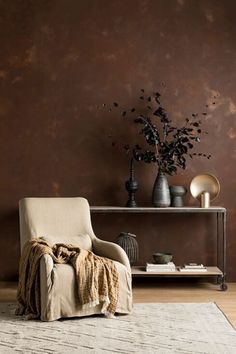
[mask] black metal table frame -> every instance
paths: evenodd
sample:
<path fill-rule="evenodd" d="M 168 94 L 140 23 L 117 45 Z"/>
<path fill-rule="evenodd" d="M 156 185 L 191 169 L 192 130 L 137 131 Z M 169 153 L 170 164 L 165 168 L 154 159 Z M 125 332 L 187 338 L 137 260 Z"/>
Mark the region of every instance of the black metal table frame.
<path fill-rule="evenodd" d="M 217 214 L 217 268 L 218 266 L 221 270 L 221 266 L 220 264 L 222 261 L 222 276 L 217 276 L 217 281 L 223 291 L 227 290 L 226 277 L 226 256 L 227 252 L 226 231 L 226 209 L 222 208 L 222 211 L 218 211 Z M 221 233 L 222 237 L 223 252 L 221 254 L 220 249 L 220 245 L 221 243 L 219 239 L 219 233 Z M 222 260 L 220 260 L 219 255 L 222 254 Z"/>
<path fill-rule="evenodd" d="M 90 209 L 92 213 L 141 213 L 204 213 L 216 213 L 217 223 L 217 248 L 216 252 L 217 262 L 216 260 L 217 266 L 221 271 L 223 275 L 217 275 L 217 282 L 220 286 L 220 289 L 223 291 L 227 290 L 226 277 L 226 251 L 227 246 L 226 237 L 226 209 L 222 207 L 198 208 L 200 207 L 187 207 L 175 208 L 171 207 L 167 208 L 140 207 L 130 208 L 124 207 L 102 206 L 91 206 Z M 203 274 L 190 275 L 193 276 L 197 276 L 201 277 Z"/>

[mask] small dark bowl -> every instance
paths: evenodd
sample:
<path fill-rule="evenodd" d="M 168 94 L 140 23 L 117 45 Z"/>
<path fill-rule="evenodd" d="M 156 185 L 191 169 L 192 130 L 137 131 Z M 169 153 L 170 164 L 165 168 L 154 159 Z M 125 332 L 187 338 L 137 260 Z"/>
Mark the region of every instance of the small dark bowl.
<path fill-rule="evenodd" d="M 172 260 L 173 256 L 172 254 L 168 253 L 157 253 L 153 254 L 154 263 L 161 264 L 166 264 L 170 262 Z"/>

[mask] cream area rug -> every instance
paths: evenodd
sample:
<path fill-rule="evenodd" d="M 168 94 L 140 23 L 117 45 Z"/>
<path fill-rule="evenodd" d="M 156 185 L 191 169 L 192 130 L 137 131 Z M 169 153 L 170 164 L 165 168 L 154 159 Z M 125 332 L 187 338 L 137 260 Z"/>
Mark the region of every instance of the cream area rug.
<path fill-rule="evenodd" d="M 89 353 L 135 353 L 139 354 L 156 353 L 185 353 L 236 354 L 236 332 L 224 315 L 214 303 L 168 304 L 157 303 L 153 304 L 136 304 L 131 315 L 118 316 L 114 319 L 109 319 L 102 316 L 68 319 L 51 322 L 42 322 L 38 320 L 27 321 L 14 315 L 14 304 L 1 304 L 0 305 L 0 354 L 15 353 L 45 353 L 52 354 L 76 353 L 80 354 Z"/>

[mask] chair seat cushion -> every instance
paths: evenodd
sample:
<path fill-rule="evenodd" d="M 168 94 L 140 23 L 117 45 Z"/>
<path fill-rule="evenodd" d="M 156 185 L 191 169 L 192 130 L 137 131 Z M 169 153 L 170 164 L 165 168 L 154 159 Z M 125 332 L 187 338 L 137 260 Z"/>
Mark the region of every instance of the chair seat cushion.
<path fill-rule="evenodd" d="M 50 304 L 50 313 L 44 308 L 44 304 L 41 304 L 41 319 L 45 321 L 50 321 L 65 317 L 84 316 L 101 313 L 101 304 L 88 309 L 82 309 L 78 299 L 77 291 L 77 285 L 74 268 L 69 264 L 55 264 L 51 273 L 52 285 L 50 292 L 48 295 Z M 119 294 L 117 308 L 117 313 L 129 313 L 132 309 L 132 293 L 130 277 L 131 276 L 124 265 L 118 262 L 114 261 L 119 275 Z M 47 281 L 44 279 L 41 273 L 41 284 Z"/>

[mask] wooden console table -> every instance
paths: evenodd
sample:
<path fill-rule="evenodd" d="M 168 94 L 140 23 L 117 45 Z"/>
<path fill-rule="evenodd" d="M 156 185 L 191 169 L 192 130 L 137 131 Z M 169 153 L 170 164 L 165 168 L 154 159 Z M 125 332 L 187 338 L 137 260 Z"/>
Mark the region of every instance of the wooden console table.
<path fill-rule="evenodd" d="M 198 277 L 213 276 L 217 277 L 217 282 L 220 286 L 220 289 L 224 291 L 227 290 L 227 284 L 225 283 L 226 277 L 226 209 L 222 207 L 212 207 L 208 208 L 192 207 L 183 207 L 177 208 L 171 207 L 165 208 L 143 207 L 137 207 L 133 208 L 110 206 L 90 206 L 91 213 L 133 213 L 137 214 L 140 213 L 149 213 L 158 214 L 162 213 L 187 214 L 191 213 L 204 214 L 211 213 L 216 215 L 217 237 L 217 262 L 216 266 L 207 267 L 207 271 L 202 273 L 198 272 L 188 272 L 187 274 L 179 271 L 177 266 L 176 271 L 172 272 L 145 272 L 145 266 L 139 267 L 141 266 L 132 267 L 132 277 L 150 277 L 165 276 Z M 221 255 L 221 261 L 219 260 Z"/>

